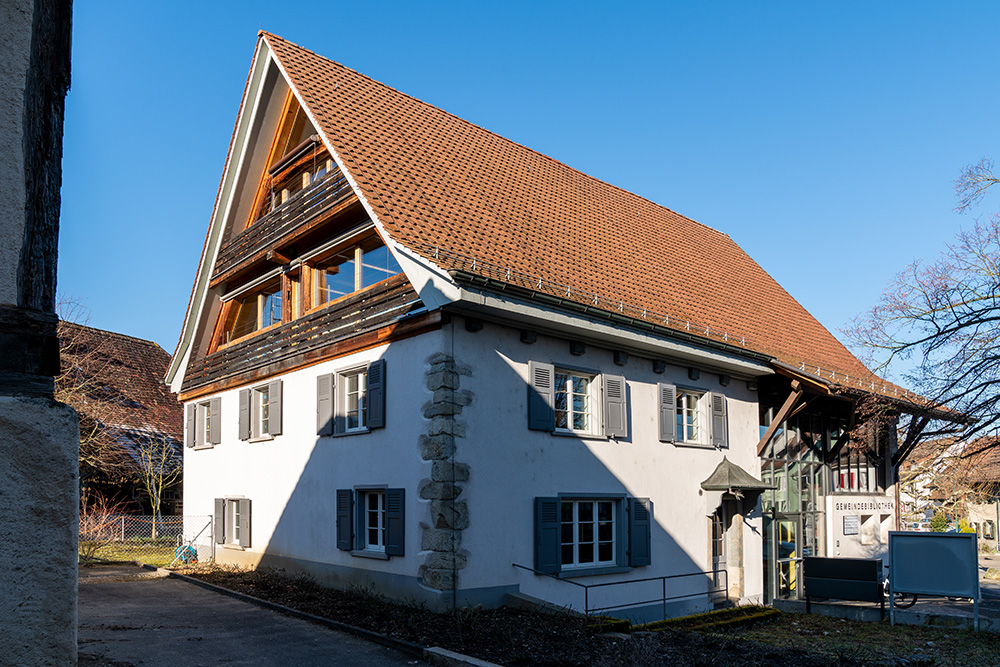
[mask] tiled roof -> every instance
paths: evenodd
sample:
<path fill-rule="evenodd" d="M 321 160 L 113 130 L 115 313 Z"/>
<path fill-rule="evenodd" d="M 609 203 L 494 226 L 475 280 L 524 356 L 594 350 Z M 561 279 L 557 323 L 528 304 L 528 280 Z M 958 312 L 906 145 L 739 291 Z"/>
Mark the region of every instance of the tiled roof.
<path fill-rule="evenodd" d="M 582 299 L 573 292 L 602 295 L 606 300 L 669 316 L 671 326 L 719 337 L 784 361 L 867 378 L 872 374 L 828 331 L 725 234 L 625 190 L 606 183 L 380 83 L 274 35 L 261 33 L 308 111 L 388 233 L 401 244 L 446 269 L 457 267 L 451 258 L 461 256 L 569 287 L 570 298 Z"/>
<path fill-rule="evenodd" d="M 63 374 L 57 379 L 56 396 L 76 409 L 82 419 L 94 420 L 106 426 L 130 432 L 135 431 L 167 436 L 179 442 L 183 436 L 182 406 L 162 381 L 171 357 L 154 342 L 63 321 L 58 326 Z"/>

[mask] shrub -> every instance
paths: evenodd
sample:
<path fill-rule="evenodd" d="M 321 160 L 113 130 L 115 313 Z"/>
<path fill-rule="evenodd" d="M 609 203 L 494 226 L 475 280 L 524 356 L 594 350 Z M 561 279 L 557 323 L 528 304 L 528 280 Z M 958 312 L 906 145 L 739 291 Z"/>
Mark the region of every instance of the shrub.
<path fill-rule="evenodd" d="M 929 522 L 930 530 L 937 533 L 945 532 L 948 528 L 948 520 L 946 515 L 942 511 L 937 511 Z"/>

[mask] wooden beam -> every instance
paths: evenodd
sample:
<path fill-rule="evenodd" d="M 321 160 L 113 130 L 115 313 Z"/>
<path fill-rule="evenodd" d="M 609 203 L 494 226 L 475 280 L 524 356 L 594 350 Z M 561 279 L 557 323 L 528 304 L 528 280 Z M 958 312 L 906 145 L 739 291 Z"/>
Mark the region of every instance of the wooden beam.
<path fill-rule="evenodd" d="M 292 260 L 288 257 L 284 255 L 276 250 L 269 250 L 266 255 L 266 260 L 281 265 L 285 265 L 289 264 Z"/>
<path fill-rule="evenodd" d="M 778 427 L 788 416 L 791 411 L 801 399 L 804 394 L 804 389 L 798 380 L 792 380 L 791 385 L 791 392 L 782 406 L 768 427 L 764 435 L 759 442 L 757 448 L 757 457 L 762 456 L 764 450 L 774 435 Z"/>
<path fill-rule="evenodd" d="M 803 401 L 788 414 L 785 419 L 790 419 L 798 414 L 806 408 L 812 403 L 816 396 L 811 396 Z"/>

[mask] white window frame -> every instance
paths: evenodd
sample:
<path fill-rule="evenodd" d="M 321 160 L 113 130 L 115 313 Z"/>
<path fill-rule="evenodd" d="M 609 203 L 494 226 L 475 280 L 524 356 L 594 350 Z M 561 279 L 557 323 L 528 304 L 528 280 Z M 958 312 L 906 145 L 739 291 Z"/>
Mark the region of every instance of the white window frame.
<path fill-rule="evenodd" d="M 553 380 L 554 433 L 595 436 L 603 435 L 602 430 L 601 408 L 603 397 L 600 374 L 582 370 L 557 366 L 554 370 Z M 587 391 L 586 396 L 587 408 L 585 412 L 579 414 L 586 414 L 587 422 L 585 428 L 574 428 L 572 416 L 577 413 L 570 409 L 572 402 L 573 378 L 585 379 L 587 383 Z M 559 417 L 558 398 L 560 394 L 565 394 L 567 398 L 567 409 L 563 411 L 566 415 L 566 426 L 559 426 Z M 562 386 L 560 386 L 560 376 L 564 376 Z"/>
<path fill-rule="evenodd" d="M 274 437 L 271 433 L 270 422 L 269 403 L 269 385 L 266 384 L 251 388 L 250 423 L 250 440 L 268 440 Z"/>
<path fill-rule="evenodd" d="M 675 420 L 676 440 L 679 444 L 710 446 L 709 418 L 707 414 L 708 392 L 681 387 L 677 387 L 676 392 Z M 688 432 L 687 415 L 693 413 L 697 420 L 695 425 L 696 431 L 695 438 L 691 439 Z M 697 402 L 693 409 L 687 405 L 681 405 L 687 399 L 693 399 Z"/>
<path fill-rule="evenodd" d="M 370 488 L 368 489 L 358 489 L 356 494 L 361 508 L 361 514 L 364 519 L 360 528 L 358 540 L 358 545 L 360 549 L 367 552 L 384 553 L 387 538 L 386 489 L 382 488 Z M 376 508 L 373 510 L 369 508 L 369 498 L 377 498 Z M 370 538 L 370 533 L 374 529 L 377 539 L 373 542 Z"/>
<path fill-rule="evenodd" d="M 368 365 L 364 366 L 338 371 L 337 376 L 337 397 L 338 405 L 343 414 L 344 434 L 368 432 L 366 413 L 367 413 L 367 389 Z M 352 393 L 358 394 L 357 415 L 357 423 L 354 427 L 350 425 L 349 399 Z M 358 387 L 356 392 L 349 391 L 348 384 L 352 378 L 358 378 Z"/>
<path fill-rule="evenodd" d="M 196 449 L 201 448 L 207 448 L 213 446 L 211 440 L 211 401 L 204 401 L 196 403 L 195 409 L 196 421 L 196 425 L 194 437 L 194 446 Z"/>
<path fill-rule="evenodd" d="M 560 555 L 561 571 L 585 570 L 619 565 L 620 538 L 621 540 L 619 519 L 622 499 L 614 498 L 572 498 L 560 497 Z M 601 503 L 609 504 L 611 511 L 611 559 L 600 560 L 600 545 L 609 543 L 600 539 L 600 526 L 609 522 L 599 520 Z M 580 562 L 580 544 L 591 544 L 594 561 L 589 562 Z M 592 511 L 592 519 L 583 524 L 580 520 L 581 506 L 589 505 Z M 591 541 L 581 542 L 581 529 L 582 525 L 589 525 L 593 531 Z M 572 562 L 565 562 L 563 550 L 569 545 L 572 549 Z M 572 541 L 565 541 L 564 527 L 568 525 L 572 526 Z M 571 522 L 564 521 L 564 512 L 567 505 L 572 509 Z"/>
<path fill-rule="evenodd" d="M 222 544 L 223 547 L 244 550 L 247 548 L 240 543 L 240 501 L 246 500 L 246 496 L 224 496 L 224 530 L 225 540 Z"/>

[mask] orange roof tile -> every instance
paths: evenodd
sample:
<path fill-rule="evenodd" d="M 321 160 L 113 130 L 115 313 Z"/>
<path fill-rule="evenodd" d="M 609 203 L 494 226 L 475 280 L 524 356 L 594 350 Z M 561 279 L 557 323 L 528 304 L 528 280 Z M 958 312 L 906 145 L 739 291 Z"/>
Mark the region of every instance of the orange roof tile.
<path fill-rule="evenodd" d="M 571 288 L 571 298 L 591 298 L 587 293 L 670 317 L 673 327 L 688 322 L 695 328 L 781 360 L 870 379 L 870 371 L 728 236 L 646 199 L 582 173 L 566 165 L 398 91 L 274 35 L 261 33 L 304 104 L 389 234 L 401 244 L 433 261 L 434 247 L 446 251 L 435 260 L 443 268 L 455 268 L 457 257 L 466 257 Z"/>

